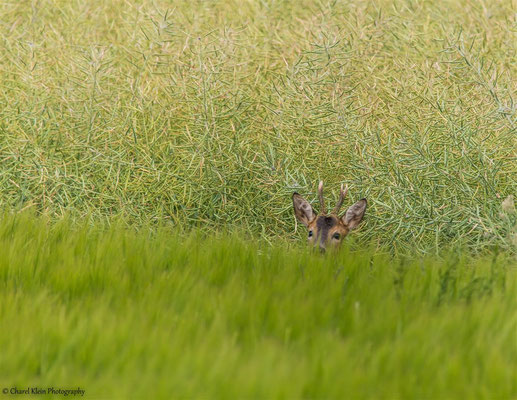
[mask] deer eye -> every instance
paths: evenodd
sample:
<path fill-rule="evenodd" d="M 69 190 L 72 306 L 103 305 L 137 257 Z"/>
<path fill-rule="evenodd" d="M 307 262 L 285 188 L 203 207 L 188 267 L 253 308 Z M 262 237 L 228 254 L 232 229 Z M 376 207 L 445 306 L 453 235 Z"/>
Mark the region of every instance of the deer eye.
<path fill-rule="evenodd" d="M 340 238 L 340 234 L 336 232 L 336 233 L 333 234 L 333 238 L 337 240 L 341 239 Z"/>
<path fill-rule="evenodd" d="M 308 234 L 309 237 L 312 237 L 313 236 L 313 232 L 311 229 Z"/>

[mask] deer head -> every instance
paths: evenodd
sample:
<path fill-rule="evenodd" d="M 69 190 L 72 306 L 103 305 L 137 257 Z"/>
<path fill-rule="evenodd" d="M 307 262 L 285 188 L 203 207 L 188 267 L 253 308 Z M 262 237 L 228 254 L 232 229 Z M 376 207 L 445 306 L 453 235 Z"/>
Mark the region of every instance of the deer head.
<path fill-rule="evenodd" d="M 344 215 L 339 218 L 338 214 L 348 190 L 348 186 L 344 189 L 342 184 L 341 187 L 339 200 L 331 213 L 327 213 L 324 201 L 323 192 L 323 181 L 320 181 L 318 188 L 318 193 L 320 205 L 320 213 L 316 214 L 310 203 L 297 193 L 294 193 L 292 197 L 295 215 L 298 220 L 308 228 L 308 242 L 313 246 L 318 246 L 323 253 L 327 247 L 332 247 L 337 248 L 343 239 L 349 232 L 357 227 L 362 220 L 366 210 L 367 202 L 365 198 L 360 200 L 348 208 Z"/>

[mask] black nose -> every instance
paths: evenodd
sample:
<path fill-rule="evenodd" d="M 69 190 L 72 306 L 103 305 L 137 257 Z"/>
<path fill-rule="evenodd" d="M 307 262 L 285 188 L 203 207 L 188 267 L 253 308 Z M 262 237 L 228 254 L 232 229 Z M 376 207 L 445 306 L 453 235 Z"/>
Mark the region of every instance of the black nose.
<path fill-rule="evenodd" d="M 323 253 L 321 254 L 325 253 L 326 249 L 323 247 L 319 247 L 320 253 Z"/>

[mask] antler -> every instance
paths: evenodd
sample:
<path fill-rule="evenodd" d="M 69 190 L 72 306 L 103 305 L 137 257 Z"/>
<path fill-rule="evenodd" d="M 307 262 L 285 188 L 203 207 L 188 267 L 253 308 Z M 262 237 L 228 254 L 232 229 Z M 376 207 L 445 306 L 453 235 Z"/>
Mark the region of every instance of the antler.
<path fill-rule="evenodd" d="M 332 213 L 337 214 L 338 214 L 339 211 L 347 194 L 348 190 L 348 184 L 344 190 L 343 188 L 343 184 L 341 184 L 340 192 L 340 196 L 338 201 Z"/>
<path fill-rule="evenodd" d="M 324 203 L 323 190 L 323 181 L 320 181 L 319 184 L 318 189 L 318 193 L 320 205 L 320 213 L 325 214 L 326 214 L 327 211 Z"/>

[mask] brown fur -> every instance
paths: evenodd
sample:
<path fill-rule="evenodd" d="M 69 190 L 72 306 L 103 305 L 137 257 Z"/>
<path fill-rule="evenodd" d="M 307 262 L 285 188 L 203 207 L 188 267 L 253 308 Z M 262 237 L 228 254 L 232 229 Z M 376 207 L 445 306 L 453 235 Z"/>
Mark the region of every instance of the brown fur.
<path fill-rule="evenodd" d="M 366 210 L 367 202 L 364 198 L 355 203 L 349 208 L 342 217 L 338 216 L 339 209 L 343 200 L 341 197 L 338 203 L 339 207 L 335 208 L 332 213 L 327 214 L 323 203 L 322 186 L 321 182 L 318 191 L 319 191 L 320 204 L 325 211 L 324 213 L 316 214 L 310 203 L 297 193 L 293 193 L 293 205 L 296 218 L 308 228 L 309 234 L 308 240 L 310 245 L 319 247 L 322 252 L 328 247 L 332 247 L 337 248 L 344 238 L 349 232 L 357 227 L 362 220 Z M 343 195 L 343 189 L 341 189 L 341 195 Z"/>

